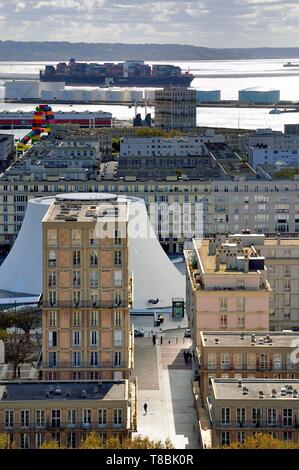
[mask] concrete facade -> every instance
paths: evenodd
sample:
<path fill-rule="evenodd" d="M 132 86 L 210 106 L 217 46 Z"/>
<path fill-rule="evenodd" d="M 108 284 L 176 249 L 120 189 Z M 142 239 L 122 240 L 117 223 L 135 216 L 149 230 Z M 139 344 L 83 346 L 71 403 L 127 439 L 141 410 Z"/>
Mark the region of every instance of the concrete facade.
<path fill-rule="evenodd" d="M 196 90 L 189 89 L 181 87 L 183 88 L 166 88 L 163 90 L 155 90 L 155 126 L 160 128 L 169 130 L 174 129 L 192 129 L 196 128 Z"/>

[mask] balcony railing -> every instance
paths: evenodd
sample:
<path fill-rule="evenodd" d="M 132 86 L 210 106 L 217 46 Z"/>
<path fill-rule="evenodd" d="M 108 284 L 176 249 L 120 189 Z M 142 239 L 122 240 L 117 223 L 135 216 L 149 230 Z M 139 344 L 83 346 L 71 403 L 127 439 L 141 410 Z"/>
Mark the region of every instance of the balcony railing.
<path fill-rule="evenodd" d="M 6 432 L 21 431 L 25 432 L 32 431 L 37 431 L 41 432 L 57 430 L 63 431 L 64 430 L 98 430 L 121 429 L 126 429 L 125 419 L 120 423 L 116 423 L 109 421 L 105 423 L 101 423 L 95 422 L 85 423 L 81 421 L 71 422 L 46 422 L 42 424 L 39 424 L 35 422 L 31 422 L 28 426 L 25 426 L 20 423 L 15 423 L 11 426 L 7 426 L 4 424 L 0 424 L 0 431 Z"/>
<path fill-rule="evenodd" d="M 201 372 L 210 371 L 235 371 L 242 372 L 240 371 L 257 372 L 271 372 L 275 373 L 286 372 L 299 372 L 299 365 L 285 366 L 279 367 L 281 368 L 270 366 L 272 365 L 266 367 L 262 366 L 256 366 L 240 365 L 236 366 L 232 365 L 219 366 L 221 365 L 208 364 L 207 367 L 203 364 L 201 366 Z"/>
<path fill-rule="evenodd" d="M 275 422 L 260 421 L 254 422 L 250 421 L 236 422 L 231 421 L 227 423 L 223 423 L 222 421 L 217 421 L 212 420 L 213 427 L 223 429 L 276 429 L 281 428 L 290 430 L 295 429 L 299 429 L 299 422 L 294 421 L 290 424 L 284 424 L 283 420 L 280 419 Z"/>
<path fill-rule="evenodd" d="M 56 364 L 49 362 L 43 362 L 42 365 L 42 369 L 76 369 L 115 369 L 124 368 L 128 367 L 128 366 L 127 362 L 120 362 L 119 364 L 115 364 L 115 363 L 111 361 L 109 362 L 100 362 L 96 365 L 91 365 L 90 362 L 81 362 L 79 366 L 73 363 L 69 362 L 57 362 Z"/>
<path fill-rule="evenodd" d="M 112 309 L 120 307 L 127 307 L 122 300 L 122 303 L 110 301 L 68 301 L 43 301 L 43 308 L 66 308 L 70 309 L 91 308 L 99 308 Z"/>

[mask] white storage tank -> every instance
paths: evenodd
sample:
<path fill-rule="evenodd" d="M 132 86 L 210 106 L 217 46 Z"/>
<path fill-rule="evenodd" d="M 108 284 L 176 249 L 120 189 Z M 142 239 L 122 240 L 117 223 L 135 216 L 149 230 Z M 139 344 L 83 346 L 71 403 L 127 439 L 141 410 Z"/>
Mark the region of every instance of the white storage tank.
<path fill-rule="evenodd" d="M 143 100 L 143 92 L 139 90 L 132 90 L 130 93 L 131 97 L 130 101 L 138 101 L 138 102 Z"/>
<path fill-rule="evenodd" d="M 56 93 L 51 90 L 42 90 L 41 93 L 41 100 L 52 100 L 53 98 L 55 99 L 56 97 Z M 54 95 L 55 93 L 55 96 L 52 95 Z"/>
<path fill-rule="evenodd" d="M 199 103 L 206 103 L 219 102 L 221 99 L 221 91 L 208 88 L 202 88 L 198 90 L 196 90 L 196 101 Z"/>
<path fill-rule="evenodd" d="M 56 92 L 59 90 L 64 90 L 65 88 L 65 82 L 40 82 L 40 91 L 47 90 L 55 92 Z"/>
<path fill-rule="evenodd" d="M 5 82 L 5 98 L 8 99 L 22 100 L 23 99 L 31 99 L 31 98 L 35 99 L 40 98 L 40 82 L 36 80 L 35 81 L 31 80 L 25 81 L 9 81 Z"/>
<path fill-rule="evenodd" d="M 239 101 L 249 103 L 257 103 L 274 104 L 280 102 L 280 90 L 273 89 L 264 87 L 255 87 L 251 88 L 244 89 L 239 91 Z"/>

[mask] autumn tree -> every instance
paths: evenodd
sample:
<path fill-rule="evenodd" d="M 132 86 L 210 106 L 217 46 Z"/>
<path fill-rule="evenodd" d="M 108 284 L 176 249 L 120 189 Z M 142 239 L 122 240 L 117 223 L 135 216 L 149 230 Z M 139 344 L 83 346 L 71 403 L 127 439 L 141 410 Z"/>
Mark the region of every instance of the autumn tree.
<path fill-rule="evenodd" d="M 48 440 L 50 441 L 46 441 L 41 444 L 40 449 L 62 449 L 63 447 L 59 445 L 59 443 L 55 440 Z"/>
<path fill-rule="evenodd" d="M 99 448 L 108 449 L 172 449 L 174 448 L 171 442 L 167 439 L 165 442 L 152 440 L 147 437 L 143 437 L 139 435 L 133 438 L 134 439 L 126 438 L 121 442 L 119 438 L 114 436 L 110 435 L 104 443 L 97 432 L 90 432 L 87 436 L 81 443 L 80 448 L 83 449 L 101 449 Z"/>
<path fill-rule="evenodd" d="M 10 449 L 11 447 L 9 436 L 7 433 L 1 432 L 0 433 L 0 449 Z"/>
<path fill-rule="evenodd" d="M 232 444 L 223 446 L 222 448 L 229 449 L 289 449 L 293 448 L 299 449 L 299 443 L 286 442 L 272 437 L 270 434 L 259 433 L 254 436 L 249 436 L 245 439 L 243 443 L 237 442 L 233 442 Z"/>
<path fill-rule="evenodd" d="M 86 437 L 86 438 L 81 441 L 80 448 L 83 449 L 99 449 L 104 448 L 103 442 L 99 435 L 95 432 L 90 432 Z"/>

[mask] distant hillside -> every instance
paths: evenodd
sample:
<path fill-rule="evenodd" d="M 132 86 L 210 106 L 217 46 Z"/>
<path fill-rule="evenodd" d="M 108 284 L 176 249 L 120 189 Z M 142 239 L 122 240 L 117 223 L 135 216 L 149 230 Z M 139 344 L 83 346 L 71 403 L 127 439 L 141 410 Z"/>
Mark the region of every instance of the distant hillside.
<path fill-rule="evenodd" d="M 151 61 L 170 60 L 174 61 L 187 60 L 231 60 L 244 59 L 299 58 L 299 47 L 287 48 L 252 48 L 244 49 L 240 48 L 230 49 L 216 49 L 186 45 L 174 44 L 138 44 L 108 43 L 81 43 L 59 42 L 32 42 L 0 41 L 0 61 L 52 61 L 67 60 L 71 57 L 75 57 L 78 60 L 100 60 L 104 61 L 127 60 L 144 60 Z"/>

